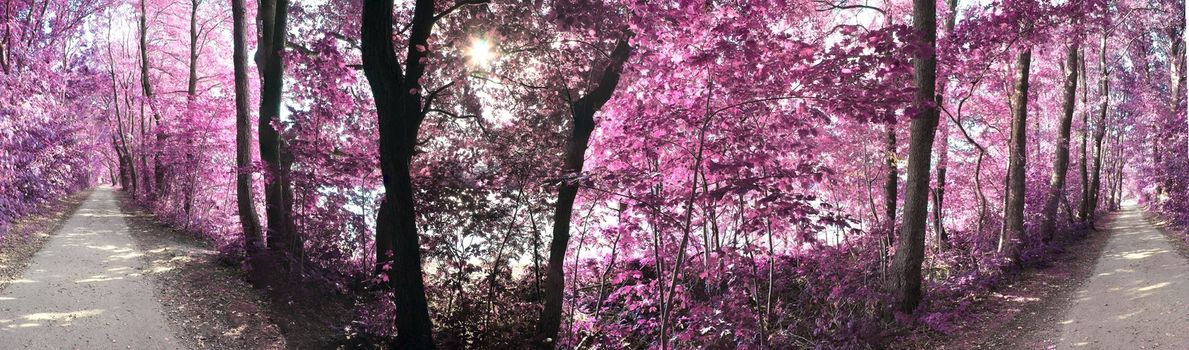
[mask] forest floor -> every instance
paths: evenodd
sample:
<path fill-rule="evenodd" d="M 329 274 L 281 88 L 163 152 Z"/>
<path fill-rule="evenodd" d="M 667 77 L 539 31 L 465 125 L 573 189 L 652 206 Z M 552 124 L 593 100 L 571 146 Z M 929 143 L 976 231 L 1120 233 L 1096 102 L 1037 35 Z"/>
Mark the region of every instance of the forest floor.
<path fill-rule="evenodd" d="M 1145 218 L 1140 207 L 1130 205 L 1099 222 L 1100 231 L 1093 231 L 1084 239 L 1071 243 L 1065 252 L 1043 267 L 1030 269 L 1015 277 L 1013 281 L 993 293 L 997 297 L 985 303 L 967 325 L 981 325 L 981 329 L 956 335 L 946 348 L 1012 349 L 1061 349 L 1074 348 L 1097 349 L 1189 349 L 1189 318 L 1189 308 L 1182 296 L 1189 295 L 1189 255 L 1174 246 L 1174 239 L 1162 234 L 1161 229 Z"/>

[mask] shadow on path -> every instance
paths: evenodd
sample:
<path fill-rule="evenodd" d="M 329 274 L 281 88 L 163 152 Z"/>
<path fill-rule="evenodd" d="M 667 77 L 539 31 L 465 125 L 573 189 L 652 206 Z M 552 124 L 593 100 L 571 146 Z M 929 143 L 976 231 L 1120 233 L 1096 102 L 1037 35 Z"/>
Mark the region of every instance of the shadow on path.
<path fill-rule="evenodd" d="M 0 296 L 0 348 L 60 349 L 172 349 L 181 348 L 165 322 L 160 304 L 154 296 L 153 287 L 143 275 L 146 264 L 129 234 L 129 229 L 117 205 L 112 187 L 100 187 L 95 190 L 77 212 L 67 220 L 41 251 L 36 254 L 21 278 L 12 281 Z"/>
<path fill-rule="evenodd" d="M 1158 229 L 1144 219 L 1140 208 L 1131 205 L 1124 208 L 1110 226 L 1110 239 L 1090 278 L 1075 294 L 1073 304 L 1060 320 L 1061 334 L 1056 346 L 1061 349 L 1189 349 L 1189 303 L 1184 299 L 1189 298 L 1189 261 L 1182 257 Z"/>

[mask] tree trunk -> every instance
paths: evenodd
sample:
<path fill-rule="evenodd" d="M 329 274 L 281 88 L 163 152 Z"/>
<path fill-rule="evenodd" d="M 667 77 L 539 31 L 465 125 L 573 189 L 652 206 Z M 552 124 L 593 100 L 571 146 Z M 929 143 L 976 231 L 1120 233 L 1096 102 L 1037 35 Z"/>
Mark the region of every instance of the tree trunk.
<path fill-rule="evenodd" d="M 1089 174 L 1089 165 L 1088 140 L 1090 137 L 1090 115 L 1091 113 L 1088 102 L 1087 69 L 1084 50 L 1079 56 L 1080 60 L 1080 70 L 1082 90 L 1083 94 L 1081 100 L 1085 110 L 1083 114 L 1083 123 L 1081 133 L 1081 161 L 1079 162 L 1081 186 L 1081 201 L 1078 212 L 1078 216 L 1081 221 L 1085 222 L 1089 220 L 1090 185 Z"/>
<path fill-rule="evenodd" d="M 1171 115 L 1184 115 L 1180 106 L 1183 101 L 1182 94 L 1184 90 L 1183 86 L 1186 78 L 1185 71 L 1186 61 L 1184 36 L 1184 22 L 1177 21 L 1169 27 L 1170 46 L 1169 51 L 1170 95 L 1169 105 Z M 1167 188 L 1169 179 L 1165 179 L 1162 188 Z M 1165 140 L 1161 138 L 1156 141 L 1158 145 Z M 1186 141 L 1186 147 L 1189 147 L 1189 141 Z M 1189 117 L 1187 117 L 1185 122 L 1189 123 Z"/>
<path fill-rule="evenodd" d="M 931 0 L 913 0 L 913 27 L 928 50 L 918 50 L 913 60 L 915 93 L 914 102 L 920 113 L 912 120 L 903 223 L 900 242 L 895 253 L 889 284 L 894 300 L 894 309 L 906 313 L 913 313 L 922 297 L 921 278 L 921 265 L 923 261 L 931 155 L 938 119 L 938 112 L 934 104 L 935 99 L 936 57 L 934 53 L 936 43 L 936 2 Z"/>
<path fill-rule="evenodd" d="M 980 147 L 975 169 L 974 180 L 979 203 L 979 217 L 977 221 L 976 232 L 981 235 L 984 230 L 988 207 L 989 207 L 987 198 L 983 190 L 981 175 L 982 166 L 986 155 L 986 151 Z"/>
<path fill-rule="evenodd" d="M 198 49 L 197 10 L 200 0 L 191 0 L 190 5 L 189 59 L 188 66 L 187 95 L 187 110 L 194 111 L 198 109 L 194 104 L 197 97 L 197 71 Z M 196 191 L 192 188 L 186 188 L 183 197 L 183 210 L 188 217 L 192 213 L 194 195 Z M 196 168 L 199 166 L 195 162 L 195 156 L 191 150 L 194 150 L 192 137 L 186 137 L 186 152 L 185 156 L 186 162 L 191 168 Z"/>
<path fill-rule="evenodd" d="M 152 192 L 159 197 L 161 188 L 163 188 L 164 178 L 163 168 L 161 163 L 161 149 L 164 143 L 164 134 L 160 127 L 160 115 L 156 108 L 154 101 L 154 94 L 149 75 L 149 62 L 147 52 L 147 17 L 145 0 L 141 0 L 140 5 L 141 14 L 140 19 L 139 43 L 141 63 L 140 67 L 141 71 L 141 81 L 142 89 L 157 127 L 155 132 L 156 140 L 154 158 L 153 179 L 152 184 L 146 184 L 146 190 Z"/>
<path fill-rule="evenodd" d="M 1011 135 L 1012 143 L 1010 148 L 1009 169 L 1010 179 L 1008 209 L 1006 211 L 1006 236 L 1004 240 L 1006 247 L 1005 255 L 1015 263 L 1019 264 L 1021 245 L 1025 233 L 1024 228 L 1025 178 L 1027 147 L 1027 109 L 1031 55 L 1031 48 L 1025 48 L 1017 54 L 1016 64 L 1017 72 L 1012 100 L 1012 122 Z"/>
<path fill-rule="evenodd" d="M 945 228 L 943 215 L 949 145 L 948 138 L 949 134 L 948 121 L 940 120 L 941 143 L 938 153 L 939 157 L 936 174 L 936 186 L 933 190 L 934 210 L 934 230 L 937 236 L 937 251 L 944 251 L 948 242 L 948 235 Z M 956 24 L 957 0 L 947 0 L 948 13 L 944 25 L 944 29 L 947 36 L 952 35 Z M 942 83 L 937 85 L 936 106 L 944 106 L 946 94 L 946 84 L 943 79 Z"/>
<path fill-rule="evenodd" d="M 253 197 L 252 174 L 247 170 L 251 165 L 251 153 L 250 96 L 248 79 L 245 6 L 244 0 L 231 0 L 233 28 L 233 55 L 236 117 L 236 184 L 237 206 L 241 227 L 244 233 L 244 243 L 245 257 L 250 259 L 260 250 L 262 239 L 259 220 L 255 210 Z"/>
<path fill-rule="evenodd" d="M 291 163 L 287 148 L 274 124 L 278 123 L 282 97 L 284 63 L 282 52 L 285 46 L 288 0 L 261 0 L 259 4 L 258 19 L 258 48 L 256 58 L 257 64 L 261 72 L 261 97 L 258 127 L 260 156 L 268 171 L 265 181 L 265 192 L 266 214 L 268 224 L 267 248 L 286 256 L 288 261 L 301 260 L 302 241 L 295 231 L 291 212 L 292 206 L 292 192 L 289 172 Z"/>
<path fill-rule="evenodd" d="M 122 84 L 118 81 L 115 70 L 114 56 L 109 44 L 107 49 L 109 61 L 109 72 L 112 83 L 112 102 L 114 110 L 116 129 L 120 143 L 116 149 L 117 155 L 121 162 L 121 186 L 126 191 L 131 190 L 131 193 L 135 194 L 137 189 L 135 166 L 124 130 L 122 116 L 119 106 L 120 102 L 120 98 L 118 91 Z"/>
<path fill-rule="evenodd" d="M 1064 69 L 1065 73 L 1062 113 L 1060 121 L 1059 132 L 1049 192 L 1046 199 L 1041 226 L 1042 239 L 1047 244 L 1054 237 L 1057 211 L 1064 192 L 1069 160 L 1069 142 L 1075 105 L 1078 73 L 1078 41 L 1074 40 L 1069 46 Z"/>
<path fill-rule="evenodd" d="M 377 270 L 386 273 L 388 286 L 392 289 L 396 314 L 397 337 L 390 347 L 396 349 L 435 349 L 423 278 L 421 256 L 410 171 L 410 164 L 417 141 L 417 135 L 429 102 L 422 106 L 422 87 L 419 81 L 427 68 L 423 59 L 428 53 L 427 44 L 435 19 L 433 0 L 417 0 L 409 28 L 409 42 L 403 73 L 398 61 L 393 43 L 393 0 L 365 0 L 362 13 L 361 30 L 361 45 L 363 69 L 373 94 L 378 118 L 380 163 L 385 187 L 384 197 L 377 218 L 375 248 L 377 255 Z"/>
<path fill-rule="evenodd" d="M 898 190 L 898 171 L 896 163 L 896 146 L 897 140 L 895 126 L 895 120 L 889 121 L 886 127 L 885 162 L 887 172 L 886 175 L 884 189 L 885 213 L 884 232 L 885 236 L 883 245 L 885 250 L 890 248 L 895 241 L 895 230 Z M 882 256 L 888 256 L 886 250 Z"/>
<path fill-rule="evenodd" d="M 557 205 L 555 209 L 553 235 L 551 240 L 544 287 L 544 307 L 537 323 L 537 332 L 535 341 L 537 349 L 551 349 L 555 347 L 560 326 L 564 288 L 564 260 L 568 244 L 572 210 L 580 186 L 579 181 L 590 136 L 595 126 L 593 117 L 612 96 L 618 83 L 623 66 L 632 51 L 628 43 L 628 33 L 618 42 L 597 86 L 584 96 L 571 103 L 572 131 L 566 150 L 563 171 L 566 179 L 559 185 Z"/>
<path fill-rule="evenodd" d="M 2 38 L 0 38 L 0 68 L 6 74 L 10 73 L 9 64 L 9 50 L 8 48 L 10 44 L 11 34 L 11 25 L 4 25 L 4 34 Z M 11 1 L 5 1 L 4 10 L 4 18 L 11 18 Z"/>
<path fill-rule="evenodd" d="M 1105 128 L 1107 120 L 1107 109 L 1109 105 L 1109 78 L 1107 68 L 1106 48 L 1107 42 L 1107 35 L 1104 33 L 1101 43 L 1100 50 L 1100 67 L 1101 71 L 1100 82 L 1100 114 L 1098 122 L 1097 129 L 1094 134 L 1094 162 L 1093 171 L 1091 175 L 1088 199 L 1088 209 L 1087 213 L 1091 224 L 1098 208 L 1098 202 L 1101 183 L 1103 147 L 1103 140 L 1105 136 Z"/>
<path fill-rule="evenodd" d="M 1123 169 L 1125 162 L 1123 146 L 1123 141 L 1125 137 L 1121 129 L 1116 129 L 1115 141 L 1113 147 L 1115 153 L 1114 158 L 1114 166 L 1112 167 L 1113 179 L 1111 190 L 1111 195 L 1110 210 L 1121 210 L 1122 183 Z"/>
<path fill-rule="evenodd" d="M 189 37 L 190 41 L 189 54 L 189 71 L 187 89 L 187 100 L 188 104 L 192 104 L 196 97 L 197 81 L 197 61 L 199 56 L 198 45 L 197 16 L 197 10 L 201 0 L 191 0 L 190 15 L 190 32 Z"/>
<path fill-rule="evenodd" d="M 140 164 L 140 168 L 147 172 L 139 179 L 143 185 L 142 189 L 146 195 L 151 195 L 153 192 L 153 186 L 151 174 L 147 173 L 148 167 L 147 155 L 149 146 L 146 127 L 145 104 L 145 100 L 141 99 L 139 105 L 139 130 L 140 128 L 139 142 L 141 151 L 139 156 Z M 147 77 L 142 74 L 142 81 L 147 81 Z M 135 124 L 133 129 L 135 132 Z"/>
<path fill-rule="evenodd" d="M 945 251 L 948 240 L 948 236 L 943 221 L 943 209 L 947 168 L 945 164 L 948 159 L 948 145 L 942 147 L 939 153 L 939 157 L 936 182 L 937 186 L 933 190 L 933 199 L 934 205 L 933 209 L 934 223 L 934 231 L 937 236 L 937 251 Z M 948 143 L 948 128 L 942 127 L 942 138 L 941 142 Z M 940 120 L 939 123 L 944 123 Z"/>

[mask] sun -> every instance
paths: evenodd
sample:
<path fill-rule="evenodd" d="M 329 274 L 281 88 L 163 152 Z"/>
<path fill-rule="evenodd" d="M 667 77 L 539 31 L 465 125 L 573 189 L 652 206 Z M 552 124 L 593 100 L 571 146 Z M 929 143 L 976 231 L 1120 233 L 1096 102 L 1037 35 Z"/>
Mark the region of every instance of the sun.
<path fill-rule="evenodd" d="M 478 67 L 483 68 L 489 67 L 495 58 L 495 54 L 489 41 L 485 39 L 477 38 L 472 40 L 470 48 L 468 50 L 468 54 L 470 57 L 470 63 Z"/>

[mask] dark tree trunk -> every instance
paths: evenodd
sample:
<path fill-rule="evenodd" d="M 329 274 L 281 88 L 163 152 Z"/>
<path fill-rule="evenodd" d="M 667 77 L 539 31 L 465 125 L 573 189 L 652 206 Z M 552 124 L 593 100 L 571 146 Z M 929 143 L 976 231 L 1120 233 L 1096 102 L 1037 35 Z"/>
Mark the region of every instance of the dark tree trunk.
<path fill-rule="evenodd" d="M 140 168 L 146 171 L 140 179 L 143 185 L 142 189 L 147 196 L 153 194 L 153 184 L 151 176 L 148 172 L 148 165 L 147 154 L 150 147 L 148 141 L 147 134 L 145 110 L 145 100 L 141 99 L 139 105 L 139 127 L 140 131 L 139 140 L 141 151 L 139 155 L 140 164 Z M 142 81 L 147 81 L 147 77 L 142 75 Z M 133 129 L 135 132 L 135 124 Z"/>
<path fill-rule="evenodd" d="M 1185 73 L 1185 66 L 1186 62 L 1185 51 L 1185 44 L 1183 36 L 1184 28 L 1183 23 L 1176 23 L 1169 27 L 1169 35 L 1171 44 L 1169 52 L 1170 94 L 1170 109 L 1175 113 L 1179 108 L 1179 106 L 1182 101 L 1181 97 L 1186 78 Z"/>
<path fill-rule="evenodd" d="M 118 172 L 119 173 L 118 184 L 123 188 L 127 189 L 129 185 L 128 182 L 127 166 L 125 162 L 125 158 L 115 135 L 113 133 L 111 142 L 113 149 L 116 153 Z M 118 183 L 113 179 L 112 186 L 116 185 Z"/>
<path fill-rule="evenodd" d="M 612 96 L 617 86 L 623 66 L 632 51 L 628 43 L 628 34 L 618 42 L 597 86 L 584 96 L 575 101 L 571 101 L 572 132 L 566 149 L 563 170 L 565 179 L 559 186 L 558 199 L 554 215 L 554 225 L 546 271 L 546 279 L 544 285 L 544 307 L 537 324 L 536 347 L 542 349 L 551 349 L 555 346 L 560 326 L 564 288 L 564 259 L 568 246 L 572 209 L 580 186 L 579 181 L 590 136 L 595 127 L 594 116 Z"/>
<path fill-rule="evenodd" d="M 1060 121 L 1059 132 L 1049 192 L 1046 199 L 1040 231 L 1042 235 L 1042 239 L 1046 244 L 1054 237 L 1057 210 L 1064 193 L 1069 160 L 1069 142 L 1075 105 L 1078 74 L 1078 41 L 1074 40 L 1069 46 L 1064 67 L 1065 75 L 1062 112 Z"/>
<path fill-rule="evenodd" d="M 949 239 L 944 224 L 944 199 L 947 173 L 949 145 L 948 141 L 949 129 L 947 120 L 939 120 L 942 136 L 936 175 L 936 186 L 933 190 L 934 209 L 934 230 L 937 235 L 937 251 L 944 251 Z M 947 0 L 948 13 L 944 25 L 944 29 L 947 36 L 952 35 L 956 24 L 957 0 Z M 936 95 L 936 103 L 939 108 L 945 104 L 946 86 L 944 78 L 942 83 L 938 85 Z"/>
<path fill-rule="evenodd" d="M 187 108 L 191 110 L 195 109 L 194 103 L 197 97 L 197 75 L 198 45 L 197 16 L 197 10 L 200 0 L 191 0 L 190 5 L 189 60 L 188 65 L 187 98 Z M 183 198 L 183 210 L 188 216 L 192 212 L 195 189 L 186 187 Z M 199 165 L 195 163 L 195 156 L 191 151 L 193 148 L 193 138 L 188 136 L 185 158 L 187 164 L 191 167 L 196 167 Z M 191 178 L 195 172 L 190 170 Z"/>
<path fill-rule="evenodd" d="M 922 296 L 921 266 L 924 256 L 924 243 L 926 226 L 931 156 L 938 119 L 938 112 L 934 104 L 935 98 L 936 58 L 934 51 L 936 44 L 936 2 L 931 0 L 913 0 L 913 27 L 928 50 L 919 50 L 913 59 L 915 92 L 914 103 L 919 111 L 912 122 L 909 152 L 903 226 L 900 233 L 901 237 L 894 256 L 889 284 L 894 300 L 894 308 L 900 312 L 911 313 L 917 308 Z"/>
<path fill-rule="evenodd" d="M 197 9 L 201 0 L 191 0 L 190 13 L 190 32 L 189 37 L 190 41 L 189 54 L 189 72 L 187 88 L 187 102 L 192 104 L 196 97 L 197 83 L 197 61 L 199 56 L 198 45 L 197 16 Z"/>
<path fill-rule="evenodd" d="M 115 172 L 113 170 L 109 160 L 108 164 L 108 174 L 111 186 L 115 186 L 118 184 L 117 180 L 115 176 Z M 114 142 L 113 145 L 114 147 Z"/>
<path fill-rule="evenodd" d="M 1105 135 L 1105 128 L 1107 120 L 1107 109 L 1109 105 L 1109 78 L 1107 68 L 1106 48 L 1107 40 L 1106 34 L 1104 32 L 1100 48 L 1100 67 L 1101 71 L 1100 82 L 1100 102 L 1099 106 L 1100 112 L 1097 129 L 1094 133 L 1094 163 L 1091 175 L 1088 197 L 1088 207 L 1087 214 L 1092 223 L 1098 208 L 1099 194 L 1101 186 L 1103 142 Z"/>
<path fill-rule="evenodd" d="M 244 245 L 245 255 L 249 260 L 260 250 L 262 239 L 259 220 L 254 205 L 252 189 L 252 174 L 247 170 L 251 164 L 251 155 L 250 94 L 248 80 L 245 5 L 243 0 L 231 0 L 233 29 L 233 56 L 235 91 L 236 125 L 236 165 L 237 169 L 236 184 L 237 205 L 239 218 L 244 235 Z"/>
<path fill-rule="evenodd" d="M 894 121 L 889 121 L 886 126 L 885 151 L 885 159 L 886 173 L 884 189 L 885 213 L 885 219 L 884 228 L 885 232 L 884 243 L 884 247 L 891 247 L 895 240 L 895 229 L 898 193 L 898 171 L 896 163 L 896 150 L 897 138 Z"/>
<path fill-rule="evenodd" d="M 282 52 L 285 46 L 288 0 L 261 0 L 259 4 L 258 17 L 258 48 L 256 56 L 257 65 L 261 71 L 261 96 L 258 128 L 261 159 L 268 171 L 265 181 L 265 197 L 267 224 L 267 248 L 286 256 L 290 262 L 301 258 L 303 244 L 294 227 L 291 211 L 292 207 L 292 192 L 289 172 L 291 161 L 286 146 L 274 124 L 278 122 L 282 96 L 284 63 Z"/>
<path fill-rule="evenodd" d="M 1008 171 L 1010 175 L 1009 184 L 1008 206 L 1005 211 L 1006 235 L 1004 242 L 1006 249 L 1004 254 L 1015 263 L 1019 264 L 1021 245 L 1025 235 L 1024 226 L 1025 184 L 1026 180 L 1025 176 L 1027 149 L 1027 109 L 1031 55 L 1031 48 L 1026 48 L 1017 54 L 1016 64 L 1017 72 L 1012 99 L 1012 119 L 1010 156 Z"/>
<path fill-rule="evenodd" d="M 1112 147 L 1114 151 L 1111 173 L 1110 200 L 1109 208 L 1113 211 L 1121 209 L 1122 184 L 1123 168 L 1125 162 L 1123 146 L 1123 140 L 1125 136 L 1120 128 L 1116 130 Z"/>
<path fill-rule="evenodd" d="M 1185 43 L 1183 35 L 1185 27 L 1183 21 L 1177 21 L 1169 27 L 1170 46 L 1169 51 L 1170 95 L 1169 108 L 1172 115 L 1184 115 L 1180 107 L 1184 100 L 1183 96 L 1186 77 L 1185 71 L 1186 61 Z M 1163 189 L 1170 187 L 1170 179 L 1166 178 L 1160 187 Z M 1167 139 L 1158 136 L 1157 140 L 1153 143 L 1160 149 L 1159 145 Z M 1189 117 L 1186 117 L 1186 123 L 1189 123 Z M 1155 164 L 1162 164 L 1158 159 Z M 1189 142 L 1186 142 L 1186 147 L 1189 147 Z M 1163 147 L 1177 147 L 1176 145 Z M 1157 156 L 1159 157 L 1160 152 L 1156 152 Z"/>
<path fill-rule="evenodd" d="M 8 48 L 10 44 L 11 34 L 11 26 L 7 25 L 4 28 L 4 33 L 3 38 L 0 38 L 0 68 L 6 74 L 10 73 L 9 64 L 9 50 Z M 4 10 L 4 18 L 11 18 L 11 1 L 5 1 Z"/>
<path fill-rule="evenodd" d="M 131 190 L 132 195 L 136 193 L 137 187 L 136 179 L 137 175 L 134 162 L 124 129 L 123 117 L 119 108 L 120 98 L 118 91 L 122 85 L 117 78 L 114 59 L 110 45 L 107 49 L 109 61 L 109 72 L 112 83 L 112 103 L 114 111 L 116 130 L 119 143 L 116 148 L 117 154 L 121 164 L 121 186 L 126 191 Z"/>
<path fill-rule="evenodd" d="M 397 337 L 391 347 L 395 349 L 435 349 L 423 279 L 421 255 L 410 171 L 410 165 L 420 127 L 431 99 L 422 106 L 422 87 L 419 82 L 426 68 L 422 59 L 427 53 L 425 49 L 434 23 L 434 0 L 417 0 L 409 28 L 409 38 L 403 73 L 399 64 L 393 43 L 393 0 L 364 0 L 361 27 L 361 45 L 363 69 L 374 96 L 378 118 L 380 165 L 385 185 L 385 194 L 378 213 L 375 244 L 377 271 L 388 274 L 388 286 L 392 289 L 396 314 Z"/>
<path fill-rule="evenodd" d="M 1126 135 L 1120 133 L 1117 137 L 1116 147 L 1117 151 L 1117 160 L 1115 180 L 1115 194 L 1114 196 L 1115 200 L 1113 204 L 1115 210 L 1120 210 L 1121 208 L 1122 196 L 1124 195 L 1123 190 L 1123 184 L 1124 168 L 1126 161 L 1124 157 L 1123 143 Z"/>
<path fill-rule="evenodd" d="M 140 17 L 139 43 L 141 63 L 140 67 L 141 71 L 141 81 L 142 89 L 157 127 L 155 132 L 156 140 L 154 156 L 153 179 L 152 183 L 145 183 L 146 191 L 154 192 L 154 194 L 159 196 L 164 182 L 164 175 L 161 160 L 161 149 L 164 143 L 164 134 L 160 127 L 160 116 L 153 99 L 154 95 L 149 75 L 149 62 L 147 52 L 147 18 L 145 0 L 141 0 L 140 5 L 141 16 Z M 142 122 L 142 133 L 144 128 Z M 142 157 L 146 156 L 142 153 Z"/>
<path fill-rule="evenodd" d="M 1090 137 L 1090 115 L 1091 113 L 1088 102 L 1087 69 L 1084 50 L 1079 56 L 1080 60 L 1080 70 L 1082 90 L 1082 104 L 1085 109 L 1083 116 L 1083 123 L 1081 133 L 1081 160 L 1079 163 L 1081 186 L 1081 200 L 1078 212 L 1078 217 L 1080 221 L 1085 222 L 1089 220 L 1089 198 L 1090 194 L 1089 163 L 1088 141 Z"/>

